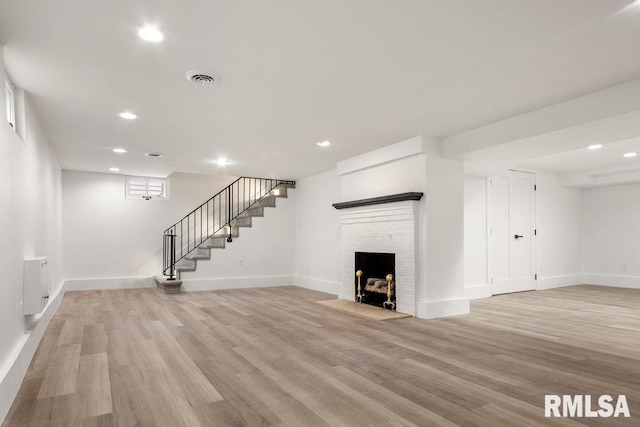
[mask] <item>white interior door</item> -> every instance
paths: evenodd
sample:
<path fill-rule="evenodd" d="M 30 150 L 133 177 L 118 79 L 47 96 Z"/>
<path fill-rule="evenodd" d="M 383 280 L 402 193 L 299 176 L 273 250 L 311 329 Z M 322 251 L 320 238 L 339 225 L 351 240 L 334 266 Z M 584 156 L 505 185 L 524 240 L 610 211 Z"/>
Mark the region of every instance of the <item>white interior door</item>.
<path fill-rule="evenodd" d="M 489 234 L 488 238 L 489 272 L 492 294 L 498 294 L 536 289 L 535 258 L 535 175 L 530 173 L 511 171 L 506 175 L 489 178 L 488 204 Z"/>
<path fill-rule="evenodd" d="M 535 202 L 534 187 L 535 177 L 532 173 L 516 172 L 511 172 L 509 179 L 509 220 L 510 232 L 511 276 L 514 292 L 536 289 L 535 279 L 534 258 L 535 231 L 534 226 Z"/>
<path fill-rule="evenodd" d="M 489 271 L 492 294 L 497 294 L 513 292 L 513 285 L 510 272 L 510 262 L 511 258 L 510 247 L 509 202 L 509 180 L 508 176 L 495 176 L 488 179 L 489 190 L 488 193 L 489 199 L 488 203 L 489 233 L 488 239 L 489 245 L 488 251 Z"/>

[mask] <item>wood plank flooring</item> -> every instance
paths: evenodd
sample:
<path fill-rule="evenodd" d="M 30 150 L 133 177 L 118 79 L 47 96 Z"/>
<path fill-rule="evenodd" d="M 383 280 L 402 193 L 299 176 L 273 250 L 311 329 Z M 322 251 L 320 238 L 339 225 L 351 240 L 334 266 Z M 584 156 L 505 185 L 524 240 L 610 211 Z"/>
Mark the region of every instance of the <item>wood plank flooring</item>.
<path fill-rule="evenodd" d="M 383 322 L 370 321 L 314 303 L 329 298 L 328 294 L 290 287 L 201 292 L 166 295 L 155 289 L 115 290 L 68 292 L 45 334 L 4 426 L 479 426 L 605 426 L 640 425 L 640 290 L 584 286 L 506 295 L 472 302 L 472 314 L 437 320 L 400 319 Z M 626 395 L 632 418 L 589 418 L 555 419 L 544 417 L 544 394 Z"/>

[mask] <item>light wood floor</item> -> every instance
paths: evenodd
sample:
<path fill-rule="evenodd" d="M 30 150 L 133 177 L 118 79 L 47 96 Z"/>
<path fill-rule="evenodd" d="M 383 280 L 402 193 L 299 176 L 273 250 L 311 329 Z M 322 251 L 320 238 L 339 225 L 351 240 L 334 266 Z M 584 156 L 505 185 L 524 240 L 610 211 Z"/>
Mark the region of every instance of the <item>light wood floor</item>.
<path fill-rule="evenodd" d="M 367 321 L 315 303 L 329 295 L 293 287 L 250 289 L 165 295 L 154 289 L 69 292 L 47 330 L 4 425 L 9 426 L 288 426 L 443 426 L 640 425 L 640 290 L 581 286 L 554 290 L 506 295 L 473 302 L 471 315 L 428 321 L 411 318 L 380 322 Z M 631 419 L 544 419 L 544 394 L 626 395 L 631 410 Z"/>

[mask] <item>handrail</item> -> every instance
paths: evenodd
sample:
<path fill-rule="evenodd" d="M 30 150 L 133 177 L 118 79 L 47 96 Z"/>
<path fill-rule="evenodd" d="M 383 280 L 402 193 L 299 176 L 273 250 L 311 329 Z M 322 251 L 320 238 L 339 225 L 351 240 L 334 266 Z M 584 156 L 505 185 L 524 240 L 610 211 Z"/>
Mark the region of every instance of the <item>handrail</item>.
<path fill-rule="evenodd" d="M 169 280 L 175 280 L 175 267 L 177 263 L 199 247 L 210 238 L 228 226 L 228 233 L 227 242 L 232 242 L 233 238 L 232 222 L 242 214 L 268 195 L 278 186 L 295 186 L 295 181 L 264 178 L 240 177 L 222 190 L 194 209 L 177 222 L 163 231 L 163 274 L 169 276 Z"/>
<path fill-rule="evenodd" d="M 178 224 L 183 220 L 196 211 L 204 206 L 210 201 L 211 201 L 218 196 L 227 190 L 227 189 L 235 184 L 240 181 L 243 177 L 240 177 L 234 181 L 229 185 L 219 192 L 203 203 L 199 206 L 194 209 L 186 215 L 180 220 L 165 230 L 165 233 L 169 231 L 170 229 Z"/>

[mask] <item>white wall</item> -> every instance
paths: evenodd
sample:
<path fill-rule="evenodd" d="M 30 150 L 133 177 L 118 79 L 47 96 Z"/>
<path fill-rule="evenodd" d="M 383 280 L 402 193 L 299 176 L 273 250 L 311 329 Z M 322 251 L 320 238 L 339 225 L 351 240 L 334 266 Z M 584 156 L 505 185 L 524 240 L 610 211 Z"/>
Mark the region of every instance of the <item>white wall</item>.
<path fill-rule="evenodd" d="M 2 274 L 2 285 L 0 289 L 0 359 L 0 422 L 4 419 L 17 392 L 39 341 L 50 318 L 60 301 L 59 295 L 62 283 L 61 268 L 61 212 L 60 167 L 44 133 L 41 128 L 35 113 L 23 92 L 18 90 L 16 113 L 22 140 L 6 122 L 4 82 L 5 77 L 2 51 L 0 47 L 0 128 L 0 224 L 4 225 L 0 241 L 0 270 Z M 42 315 L 25 317 L 22 310 L 23 292 L 23 259 L 36 256 L 48 256 L 51 281 L 50 300 Z"/>
<path fill-rule="evenodd" d="M 335 169 L 327 172 L 297 181 L 296 187 L 295 210 L 295 266 L 296 282 L 298 286 L 330 293 L 337 296 L 341 284 L 340 237 L 340 219 L 339 212 L 332 205 L 340 200 L 340 182 Z"/>
<path fill-rule="evenodd" d="M 64 171 L 62 179 L 63 186 L 64 240 L 64 269 L 67 289 L 85 289 L 113 287 L 155 286 L 151 276 L 162 274 L 162 231 L 232 182 L 236 177 L 220 176 L 206 176 L 176 173 L 170 176 L 170 200 L 129 200 L 124 197 L 124 175 Z M 196 272 L 186 272 L 181 275 L 184 290 L 197 290 L 253 286 L 294 285 L 295 267 L 295 214 L 294 189 L 289 189 L 287 198 L 277 198 L 277 208 L 265 208 L 265 217 L 253 219 L 253 228 L 240 228 L 240 236 L 222 250 L 212 249 L 212 260 L 199 260 Z"/>
<path fill-rule="evenodd" d="M 585 282 L 591 284 L 640 288 L 640 184 L 625 185 L 584 189 L 584 217 L 583 230 L 584 234 L 583 255 L 583 267 Z"/>
<path fill-rule="evenodd" d="M 424 138 L 424 143 L 426 166 L 425 188 L 426 218 L 425 225 L 422 233 L 426 234 L 425 252 L 422 252 L 424 269 L 424 287 L 419 291 L 418 316 L 430 318 L 469 313 L 469 302 L 464 293 L 464 171 L 463 162 L 441 158 L 440 145 L 437 140 Z"/>
<path fill-rule="evenodd" d="M 487 178 L 466 176 L 464 182 L 464 271 L 465 295 L 471 299 L 487 297 L 492 294 L 488 283 L 487 258 Z"/>
<path fill-rule="evenodd" d="M 162 231 L 232 182 L 236 178 L 226 176 L 210 177 L 188 174 L 173 174 L 170 178 L 170 200 L 125 200 L 125 175 L 64 171 L 62 175 L 64 252 L 64 273 L 68 289 L 83 289 L 126 286 L 153 286 L 150 276 L 162 274 Z"/>
<path fill-rule="evenodd" d="M 425 186 L 425 155 L 417 154 L 410 157 L 406 157 L 390 161 L 340 176 L 341 190 L 341 201 L 349 201 L 388 195 L 411 191 L 424 192 Z"/>
<path fill-rule="evenodd" d="M 536 204 L 537 252 L 538 278 L 537 289 L 543 289 L 573 285 L 582 283 L 582 238 L 583 234 L 582 225 L 583 206 L 582 201 L 582 190 L 577 188 L 562 187 L 559 182 L 558 174 L 546 172 L 536 172 Z"/>
<path fill-rule="evenodd" d="M 290 286 L 295 284 L 295 196 L 298 189 L 287 189 L 287 198 L 276 198 L 276 208 L 264 208 L 264 217 L 252 217 L 252 227 L 240 227 L 238 236 L 223 249 L 211 249 L 211 260 L 198 260 L 196 272 L 182 272 L 183 288 L 188 291 L 265 286 Z"/>

